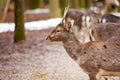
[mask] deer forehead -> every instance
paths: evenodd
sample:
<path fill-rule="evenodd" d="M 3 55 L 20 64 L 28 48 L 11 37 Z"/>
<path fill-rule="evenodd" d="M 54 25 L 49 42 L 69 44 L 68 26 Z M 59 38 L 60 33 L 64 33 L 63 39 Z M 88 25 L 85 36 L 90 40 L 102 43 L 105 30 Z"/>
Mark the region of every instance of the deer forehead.
<path fill-rule="evenodd" d="M 62 28 L 68 24 L 68 22 L 61 22 L 60 25 L 59 23 L 57 27 L 62 27 Z"/>
<path fill-rule="evenodd" d="M 55 30 L 60 30 L 64 27 L 61 26 L 59 26 L 55 28 L 57 29 Z"/>

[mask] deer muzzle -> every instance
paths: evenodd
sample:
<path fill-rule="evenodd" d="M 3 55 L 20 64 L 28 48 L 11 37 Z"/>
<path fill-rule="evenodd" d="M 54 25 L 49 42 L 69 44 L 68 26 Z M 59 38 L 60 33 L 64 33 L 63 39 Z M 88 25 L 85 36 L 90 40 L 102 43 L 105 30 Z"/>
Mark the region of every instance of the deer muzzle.
<path fill-rule="evenodd" d="M 51 42 L 51 37 L 49 36 L 45 39 L 50 42 Z"/>

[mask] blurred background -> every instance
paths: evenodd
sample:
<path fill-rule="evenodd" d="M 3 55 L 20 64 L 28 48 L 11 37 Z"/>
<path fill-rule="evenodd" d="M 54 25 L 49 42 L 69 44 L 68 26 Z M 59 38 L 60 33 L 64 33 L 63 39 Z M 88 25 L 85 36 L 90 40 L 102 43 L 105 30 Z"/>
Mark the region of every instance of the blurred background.
<path fill-rule="evenodd" d="M 79 11 L 83 11 L 83 12 L 87 13 L 87 11 L 92 11 L 98 14 L 102 15 L 108 13 L 117 13 L 117 16 L 120 16 L 120 14 L 118 14 L 120 10 L 120 5 L 119 7 L 120 0 L 0 0 L 0 23 L 6 23 L 15 22 L 15 27 L 13 23 L 13 25 L 9 25 L 5 24 L 7 27 L 8 28 L 4 29 L 3 25 L 0 25 L 0 26 L 2 30 L 0 32 L 9 31 L 15 31 L 14 36 L 14 38 L 15 42 L 23 40 L 25 40 L 25 30 L 26 26 L 30 28 L 30 26 L 40 28 L 40 27 L 45 28 L 47 26 L 56 26 L 52 24 L 59 24 L 55 21 L 58 21 L 56 20 L 52 22 L 51 23 L 50 21 L 48 25 L 46 25 L 47 22 L 43 23 L 43 22 L 33 23 L 29 24 L 28 26 L 26 25 L 27 23 L 26 22 L 36 21 L 45 20 L 56 18 L 62 18 L 62 16 L 64 12 L 65 7 L 68 7 L 68 5 L 70 9 L 75 9 Z M 9 30 L 10 27 L 8 26 L 12 26 L 13 28 Z M 76 15 L 77 13 L 73 11 Z M 40 24 L 42 26 L 39 26 Z M 73 17 L 75 16 L 74 14 Z M 18 39 L 17 41 L 15 40 Z M 24 24 L 25 22 L 26 24 Z M 59 20 L 60 22 L 60 19 Z"/>
<path fill-rule="evenodd" d="M 117 1 L 119 1 L 120 3 L 120 0 L 0 0 L 0 80 L 88 80 L 88 77 L 79 66 L 76 62 L 71 59 L 66 52 L 61 44 L 57 43 L 51 43 L 47 41 L 46 40 L 47 35 L 48 36 L 55 26 L 59 24 L 62 18 L 64 11 L 65 7 L 69 6 L 71 8 L 76 9 L 82 11 L 86 10 L 86 12 L 92 8 L 92 6 L 97 6 L 102 8 L 103 7 L 107 5 L 107 9 L 105 13 L 109 13 L 113 12 L 114 13 L 118 13 L 120 12 L 120 8 L 119 3 L 113 3 Z M 119 80 L 120 80 L 118 76 L 116 80 Z M 114 80 L 116 79 L 108 79 L 110 80 Z M 107 80 L 103 78 L 102 80 Z M 77 17 L 75 16 L 73 15 L 73 17 Z M 107 77 L 110 78 L 112 77 Z"/>
<path fill-rule="evenodd" d="M 63 16 L 64 8 L 67 7 L 69 5 L 70 8 L 83 9 L 88 9 L 92 6 L 97 2 L 101 2 L 104 3 L 106 1 L 106 2 L 110 2 L 111 0 L 21 0 L 22 2 L 23 7 L 24 11 L 24 12 L 28 10 L 40 9 L 44 9 L 43 12 L 46 11 L 50 12 L 49 13 L 47 16 L 47 18 L 48 18 L 52 17 L 50 18 L 57 17 L 61 17 L 62 14 Z M 12 0 L 0 0 L 0 22 L 4 22 L 6 18 L 7 12 L 9 15 L 9 13 L 14 11 L 14 1 Z M 110 12 L 112 10 L 111 5 L 108 5 L 107 12 Z M 118 11 L 120 11 L 120 8 L 119 5 L 116 11 L 120 12 Z M 10 21 L 8 18 L 7 21 Z M 120 0 L 118 0 L 119 1 L 120 3 Z"/>

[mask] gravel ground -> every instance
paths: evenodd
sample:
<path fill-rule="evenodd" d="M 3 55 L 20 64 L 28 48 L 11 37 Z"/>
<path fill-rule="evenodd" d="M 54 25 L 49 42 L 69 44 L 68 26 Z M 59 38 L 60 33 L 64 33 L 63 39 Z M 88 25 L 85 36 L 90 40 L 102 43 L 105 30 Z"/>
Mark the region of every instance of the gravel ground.
<path fill-rule="evenodd" d="M 18 43 L 13 43 L 13 33 L 11 32 L 4 33 L 0 33 L 0 80 L 87 80 L 89 79 L 87 75 L 82 71 L 76 62 L 75 62 L 68 56 L 61 43 L 54 43 L 56 42 L 51 43 L 46 41 L 45 39 L 50 32 L 51 32 L 52 28 L 50 29 L 35 31 L 26 31 L 26 41 L 25 41 Z M 113 79 L 108 79 L 111 80 L 117 79 L 115 80 L 120 80 L 119 78 L 115 78 Z"/>
<path fill-rule="evenodd" d="M 0 80 L 87 80 L 88 78 L 88 77 L 79 67 L 67 54 L 62 46 L 62 44 L 60 43 L 52 43 L 48 42 L 45 40 L 46 36 L 50 33 L 51 29 L 47 29 L 49 30 L 31 31 L 26 31 L 26 41 L 14 44 L 13 41 L 13 34 L 12 32 L 2 33 L 0 35 Z"/>

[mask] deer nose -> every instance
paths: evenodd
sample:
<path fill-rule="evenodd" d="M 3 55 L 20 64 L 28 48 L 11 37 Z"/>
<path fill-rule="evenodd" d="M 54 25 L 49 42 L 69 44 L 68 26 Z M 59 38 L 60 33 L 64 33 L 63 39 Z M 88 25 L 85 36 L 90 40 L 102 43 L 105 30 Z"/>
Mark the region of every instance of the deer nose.
<path fill-rule="evenodd" d="M 46 39 L 47 41 L 51 41 L 51 39 L 49 35 Z"/>
<path fill-rule="evenodd" d="M 51 39 L 50 38 L 49 35 L 46 39 L 47 40 Z"/>

